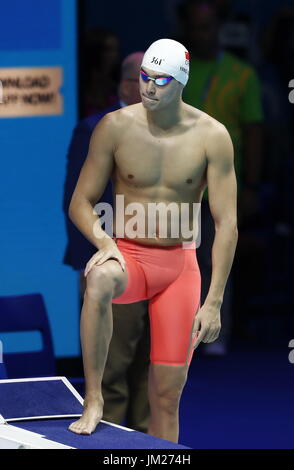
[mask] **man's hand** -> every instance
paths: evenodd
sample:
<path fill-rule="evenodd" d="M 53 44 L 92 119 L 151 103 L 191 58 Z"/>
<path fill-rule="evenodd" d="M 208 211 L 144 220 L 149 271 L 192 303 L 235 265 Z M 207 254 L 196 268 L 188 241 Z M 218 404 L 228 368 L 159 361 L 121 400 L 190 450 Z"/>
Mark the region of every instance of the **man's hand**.
<path fill-rule="evenodd" d="M 218 338 L 221 327 L 220 314 L 220 309 L 215 307 L 207 306 L 204 304 L 199 310 L 195 317 L 193 329 L 193 337 L 197 337 L 194 348 L 195 349 L 197 348 L 201 341 L 208 343 L 215 341 Z"/>
<path fill-rule="evenodd" d="M 109 239 L 98 252 L 94 254 L 88 262 L 85 268 L 84 274 L 85 278 L 94 265 L 100 265 L 109 259 L 114 259 L 118 261 L 121 266 L 123 271 L 125 271 L 125 267 L 126 263 L 121 253 L 117 247 L 116 243 L 111 239 Z"/>

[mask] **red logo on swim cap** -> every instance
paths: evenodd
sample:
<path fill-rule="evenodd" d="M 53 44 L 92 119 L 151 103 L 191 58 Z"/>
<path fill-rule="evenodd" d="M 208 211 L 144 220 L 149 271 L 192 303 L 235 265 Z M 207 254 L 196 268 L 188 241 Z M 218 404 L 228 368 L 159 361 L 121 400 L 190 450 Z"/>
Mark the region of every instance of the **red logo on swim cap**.
<path fill-rule="evenodd" d="M 186 51 L 185 54 L 185 59 L 188 60 L 190 59 L 190 55 L 189 52 Z"/>

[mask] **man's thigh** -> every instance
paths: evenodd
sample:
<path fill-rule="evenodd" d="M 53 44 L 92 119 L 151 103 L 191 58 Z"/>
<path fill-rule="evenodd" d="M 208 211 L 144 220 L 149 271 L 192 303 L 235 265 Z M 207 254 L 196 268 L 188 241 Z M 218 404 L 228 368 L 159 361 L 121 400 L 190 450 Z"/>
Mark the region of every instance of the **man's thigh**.
<path fill-rule="evenodd" d="M 123 293 L 118 296 L 115 296 L 112 300 L 112 304 L 131 304 L 136 303 L 147 298 L 147 291 L 146 280 L 144 272 L 142 268 L 136 260 L 135 258 L 124 252 L 121 252 L 126 262 L 126 271 L 128 279 L 127 284 L 125 288 Z"/>
<path fill-rule="evenodd" d="M 189 364 L 192 358 L 192 342 L 193 326 L 196 315 L 199 309 L 201 289 L 201 277 L 196 258 L 196 252 L 191 251 L 186 254 L 187 258 L 185 268 L 179 277 L 170 286 L 150 300 L 149 304 L 149 308 L 151 335 L 151 362 L 155 364 L 175 365 L 178 366 Z"/>

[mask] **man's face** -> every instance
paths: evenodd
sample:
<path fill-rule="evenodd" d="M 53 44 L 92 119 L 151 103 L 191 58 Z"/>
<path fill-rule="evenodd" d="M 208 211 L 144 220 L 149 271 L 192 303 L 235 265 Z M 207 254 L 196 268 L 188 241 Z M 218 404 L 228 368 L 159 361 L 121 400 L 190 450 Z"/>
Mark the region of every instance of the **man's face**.
<path fill-rule="evenodd" d="M 163 109 L 175 100 L 178 100 L 181 94 L 183 87 L 184 86 L 174 79 L 165 85 L 161 86 L 156 84 L 152 79 L 147 82 L 143 81 L 142 77 L 140 76 L 139 84 L 140 86 L 140 92 L 143 106 L 149 110 L 156 110 Z M 153 78 L 162 77 L 169 77 L 169 75 L 153 71 L 145 67 L 142 67 L 141 70 L 149 76 Z"/>

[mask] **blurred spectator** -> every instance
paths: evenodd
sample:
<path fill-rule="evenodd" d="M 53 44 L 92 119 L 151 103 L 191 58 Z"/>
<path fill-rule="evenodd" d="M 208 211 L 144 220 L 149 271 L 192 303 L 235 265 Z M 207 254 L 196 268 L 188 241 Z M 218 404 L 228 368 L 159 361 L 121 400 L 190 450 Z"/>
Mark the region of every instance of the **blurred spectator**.
<path fill-rule="evenodd" d="M 104 110 L 108 107 L 113 105 L 118 101 L 117 88 L 119 80 L 120 49 L 119 40 L 116 34 L 100 27 L 86 31 L 81 41 L 80 73 L 81 97 L 81 113 L 82 117 L 90 115 Z"/>
<path fill-rule="evenodd" d="M 271 262 L 268 267 L 267 282 L 266 286 L 267 304 L 264 309 L 268 312 L 278 306 L 279 310 L 285 314 L 293 311 L 294 257 L 293 237 L 294 233 L 294 198 L 293 194 L 294 168 L 294 136 L 293 132 L 294 116 L 294 106 L 289 99 L 289 81 L 294 78 L 294 7 L 285 7 L 279 9 L 268 24 L 263 36 L 262 47 L 264 59 L 260 68 L 260 76 L 262 81 L 263 99 L 265 114 L 265 151 L 266 159 L 263 171 L 263 179 L 266 183 L 264 190 L 263 212 L 268 224 L 269 239 L 268 246 L 268 255 Z M 283 320 L 281 314 L 279 320 Z"/>
<path fill-rule="evenodd" d="M 113 304 L 113 333 L 103 378 L 102 389 L 104 401 L 104 410 L 103 419 L 120 425 L 126 417 L 126 425 L 133 429 L 147 433 L 149 416 L 149 407 L 147 387 L 150 349 L 148 307 L 147 300 L 132 304 Z M 78 124 L 74 131 L 67 158 L 67 172 L 64 190 L 63 208 L 66 222 L 68 241 L 63 261 L 67 265 L 80 272 L 80 306 L 87 286 L 83 272 L 87 262 L 97 250 L 81 233 L 68 218 L 68 207 L 82 167 L 87 155 L 90 138 L 95 126 L 106 113 L 114 111 L 124 106 L 134 104 L 141 100 L 139 92 L 139 72 L 144 53 L 136 52 L 126 57 L 122 64 L 121 71 L 121 78 L 118 88 L 119 101 L 113 106 L 83 120 Z M 110 180 L 99 202 L 107 202 L 113 206 L 112 186 Z"/>
<path fill-rule="evenodd" d="M 230 52 L 242 59 L 248 59 L 249 57 L 251 37 L 251 22 L 249 16 L 245 14 L 238 14 L 234 14 L 228 15 L 226 19 L 222 22 L 220 27 L 219 36 L 220 46 Z"/>
<path fill-rule="evenodd" d="M 206 112 L 226 126 L 231 136 L 234 145 L 235 155 L 235 166 L 238 185 L 238 225 L 241 230 L 253 222 L 260 210 L 260 206 L 258 194 L 261 172 L 262 144 L 262 129 L 261 124 L 263 118 L 259 80 L 253 68 L 248 64 L 222 48 L 219 41 L 219 33 L 220 21 L 217 8 L 214 2 L 186 0 L 179 5 L 178 11 L 183 33 L 182 41 L 190 52 L 190 77 L 183 94 L 184 100 L 189 104 Z M 213 242 L 215 230 L 208 203 L 208 195 L 206 190 L 202 204 L 202 230 L 201 245 L 198 250 L 198 258 L 202 275 L 202 303 L 206 297 L 210 283 L 211 273 L 211 246 Z M 208 353 L 222 353 L 226 351 L 230 335 L 231 325 L 232 272 L 227 284 L 221 311 L 222 317 L 222 328 L 219 339 L 213 343 L 203 345 L 204 351 Z M 239 232 L 239 240 L 236 259 L 242 243 L 242 233 Z M 246 291 L 248 295 L 251 287 L 246 278 Z"/>
<path fill-rule="evenodd" d="M 266 133 L 266 158 L 265 176 L 267 180 L 277 185 L 281 182 L 278 194 L 284 194 L 283 182 L 284 178 L 282 174 L 287 167 L 289 159 L 293 160 L 294 140 L 293 131 L 294 107 L 289 100 L 289 81 L 294 78 L 294 8 L 287 7 L 278 11 L 269 24 L 263 36 L 263 48 L 264 60 L 260 69 L 260 74 L 262 82 L 263 96 L 265 111 Z M 293 204 L 289 204 L 290 200 L 293 201 L 292 197 L 289 193 L 285 198 L 283 206 L 292 212 Z M 292 220 L 293 225 L 293 216 L 288 215 Z"/>

